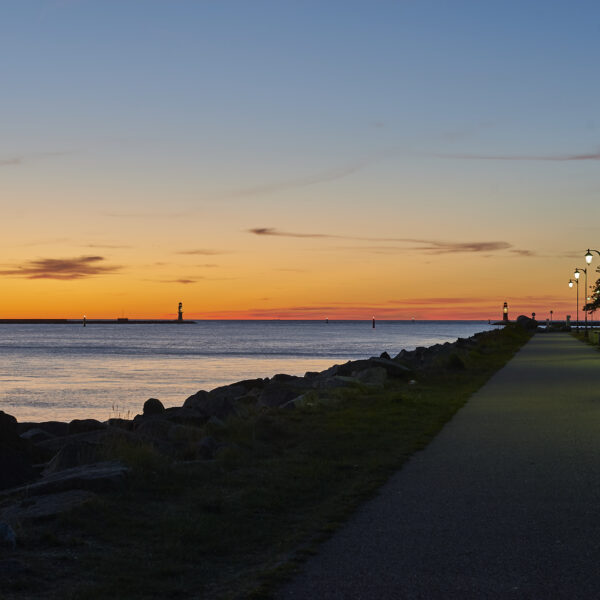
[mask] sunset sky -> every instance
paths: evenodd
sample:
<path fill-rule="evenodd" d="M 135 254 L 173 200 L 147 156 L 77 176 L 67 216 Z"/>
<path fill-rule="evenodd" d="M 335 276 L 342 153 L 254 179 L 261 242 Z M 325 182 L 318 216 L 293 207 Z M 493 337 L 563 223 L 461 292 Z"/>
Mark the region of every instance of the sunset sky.
<path fill-rule="evenodd" d="M 2 212 L 0 317 L 174 318 L 180 300 L 187 318 L 499 318 L 505 300 L 513 316 L 534 311 L 540 316 L 575 314 L 575 291 L 566 285 L 575 267 L 583 267 L 586 248 L 600 248 L 600 5 L 597 1 L 325 0 L 24 0 L 3 3 L 0 18 L 1 87 L 0 186 Z M 597 277 L 598 256 L 589 273 L 591 284 Z"/>

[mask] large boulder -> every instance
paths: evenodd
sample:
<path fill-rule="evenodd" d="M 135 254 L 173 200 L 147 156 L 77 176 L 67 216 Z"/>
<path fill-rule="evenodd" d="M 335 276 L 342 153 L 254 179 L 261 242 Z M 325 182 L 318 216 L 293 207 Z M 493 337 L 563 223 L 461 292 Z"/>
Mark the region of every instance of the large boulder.
<path fill-rule="evenodd" d="M 97 420 L 93 419 L 76 419 L 71 421 L 68 425 L 68 435 L 71 435 L 85 433 L 106 429 L 107 425 Z"/>
<path fill-rule="evenodd" d="M 159 415 L 165 412 L 165 407 L 159 399 L 154 398 L 150 398 L 143 404 L 143 415 L 148 416 Z"/>
<path fill-rule="evenodd" d="M 371 357 L 373 358 L 350 361 L 341 365 L 337 365 L 335 370 L 329 369 L 322 374 L 345 376 L 357 376 L 361 371 L 377 367 L 384 368 L 388 377 L 400 378 L 405 379 L 411 375 L 411 369 L 397 361 L 385 358 L 377 357 Z"/>
<path fill-rule="evenodd" d="M 174 424 L 165 419 L 159 418 L 145 418 L 138 420 L 138 416 L 134 421 L 134 431 L 135 435 L 144 439 L 151 441 L 164 441 L 169 440 L 170 436 L 169 433 Z"/>
<path fill-rule="evenodd" d="M 10 488 L 25 483 L 34 479 L 37 474 L 33 466 L 33 452 L 31 444 L 27 440 L 21 439 L 18 432 L 17 420 L 12 416 L 0 410 L 0 489 Z"/>
<path fill-rule="evenodd" d="M 18 429 L 20 434 L 24 434 L 29 430 L 34 429 L 41 430 L 53 436 L 64 436 L 68 435 L 69 424 L 65 422 L 53 421 L 48 421 L 39 423 L 29 422 L 18 423 Z"/>
<path fill-rule="evenodd" d="M 80 440 L 76 441 L 71 441 L 64 445 L 49 462 L 43 471 L 43 475 L 48 475 L 68 469 L 96 462 L 100 457 L 102 448 L 102 444 Z"/>
<path fill-rule="evenodd" d="M 231 385 L 219 387 L 208 392 L 201 390 L 186 399 L 183 406 L 185 408 L 192 409 L 205 415 L 207 419 L 213 416 L 224 419 L 236 412 L 235 402 L 247 395 L 248 389 L 245 384 L 237 383 Z"/>
<path fill-rule="evenodd" d="M 40 428 L 31 428 L 21 434 L 21 438 L 29 441 L 34 444 L 56 438 L 57 437 Z"/>
<path fill-rule="evenodd" d="M 18 443 L 19 435 L 17 421 L 15 417 L 4 412 L 5 411 L 0 411 L 0 442 L 4 445 L 13 445 Z"/>
<path fill-rule="evenodd" d="M 258 400 L 258 406 L 265 407 L 278 407 L 299 396 L 301 393 L 295 386 L 279 381 L 271 381 L 263 390 Z"/>
<path fill-rule="evenodd" d="M 525 329 L 536 329 L 538 325 L 537 321 L 531 318 L 524 315 L 520 315 L 516 321 L 517 326 L 521 327 Z"/>
<path fill-rule="evenodd" d="M 193 408 L 179 407 L 170 407 L 165 410 L 164 417 L 167 420 L 172 423 L 177 424 L 199 427 L 203 425 L 209 418 L 202 412 Z"/>
<path fill-rule="evenodd" d="M 110 461 L 81 466 L 56 472 L 46 476 L 39 480 L 24 487 L 13 489 L 10 493 L 25 492 L 30 496 L 36 496 L 73 490 L 87 490 L 97 492 L 102 492 L 117 489 L 122 486 L 130 469 L 117 461 Z"/>
<path fill-rule="evenodd" d="M 361 383 L 380 386 L 383 386 L 387 378 L 387 371 L 382 367 L 374 367 L 365 369 L 357 373 L 356 377 Z"/>

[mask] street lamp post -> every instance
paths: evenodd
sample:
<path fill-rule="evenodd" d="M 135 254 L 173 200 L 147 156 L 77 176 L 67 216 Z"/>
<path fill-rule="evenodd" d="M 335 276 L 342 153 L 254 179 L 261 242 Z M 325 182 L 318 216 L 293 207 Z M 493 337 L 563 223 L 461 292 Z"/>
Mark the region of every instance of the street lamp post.
<path fill-rule="evenodd" d="M 579 318 L 578 314 L 579 310 L 579 280 L 580 279 L 576 278 L 575 282 L 577 286 L 576 308 L 576 317 L 577 329 L 579 326 Z M 574 283 L 571 278 L 568 283 L 569 287 L 572 288 L 574 284 Z"/>
<path fill-rule="evenodd" d="M 574 275 L 577 280 L 579 280 L 580 273 L 583 272 L 585 276 L 585 284 L 584 295 L 586 306 L 588 302 L 587 299 L 588 290 L 587 273 L 587 268 L 575 268 Z M 585 312 L 585 336 L 587 337 L 588 333 L 587 328 L 587 311 L 583 311 Z M 586 255 L 586 262 L 587 260 L 587 253 Z M 591 258 L 591 253 L 590 256 Z"/>
<path fill-rule="evenodd" d="M 592 252 L 594 252 L 600 256 L 600 251 L 593 249 L 588 249 L 585 255 L 585 259 L 587 264 L 591 264 L 593 257 Z"/>

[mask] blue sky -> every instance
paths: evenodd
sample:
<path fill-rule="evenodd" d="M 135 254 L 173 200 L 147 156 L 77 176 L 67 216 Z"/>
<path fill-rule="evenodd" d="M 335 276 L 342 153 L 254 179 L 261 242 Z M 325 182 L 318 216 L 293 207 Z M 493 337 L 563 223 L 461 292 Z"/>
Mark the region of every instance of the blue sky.
<path fill-rule="evenodd" d="M 230 253 L 245 253 L 250 228 L 271 227 L 290 232 L 431 239 L 458 242 L 501 240 L 532 254 L 517 264 L 499 256 L 494 270 L 501 270 L 507 293 L 524 298 L 543 287 L 546 298 L 564 294 L 562 272 L 552 288 L 550 258 L 568 272 L 573 255 L 593 244 L 600 188 L 600 84 L 597 61 L 600 54 L 600 5 L 596 2 L 324 1 L 95 0 L 23 1 L 3 4 L 0 31 L 3 123 L 0 141 L 0 183 L 14 248 L 26 237 L 30 244 L 45 241 L 35 256 L 73 255 L 84 238 L 110 246 L 124 245 L 128 236 L 141 254 L 150 254 L 157 243 L 165 254 L 196 246 L 200 234 L 211 248 L 221 243 Z M 276 238 L 259 252 L 262 263 L 276 251 L 308 270 L 306 248 L 287 247 L 289 240 Z M 456 255 L 448 272 L 446 286 L 470 269 L 489 277 L 489 260 L 471 264 L 472 256 Z M 157 218 L 175 219 L 177 234 L 168 233 Z M 10 259 L 22 262 L 35 258 L 15 248 Z M 133 216 L 148 235 L 152 243 L 132 231 Z M 340 248 L 334 262 L 355 260 Z M 522 287 L 536 272 L 527 295 Z M 133 253 L 112 260 L 134 261 Z M 399 264 L 412 259 L 399 253 Z"/>

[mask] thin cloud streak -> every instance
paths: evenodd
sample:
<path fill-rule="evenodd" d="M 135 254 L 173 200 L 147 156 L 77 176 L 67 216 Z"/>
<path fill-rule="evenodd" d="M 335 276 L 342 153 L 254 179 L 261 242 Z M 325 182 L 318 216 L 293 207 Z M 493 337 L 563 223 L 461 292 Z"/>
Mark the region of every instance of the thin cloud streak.
<path fill-rule="evenodd" d="M 437 153 L 432 155 L 438 158 L 443 158 L 469 160 L 488 160 L 511 161 L 544 161 L 559 162 L 582 161 L 595 161 L 600 160 L 600 151 L 595 153 L 554 155 L 496 155 L 474 154 L 455 154 Z"/>
<path fill-rule="evenodd" d="M 286 190 L 306 187 L 347 177 L 359 171 L 369 165 L 373 161 L 365 160 L 344 166 L 293 179 L 249 187 L 225 193 L 221 196 L 231 198 L 240 198 L 261 195 L 266 195 Z"/>
<path fill-rule="evenodd" d="M 411 250 L 423 252 L 430 254 L 436 254 L 474 252 L 488 252 L 511 249 L 513 244 L 503 241 L 477 242 L 455 242 L 409 238 L 382 238 L 347 236 L 319 233 L 300 233 L 283 231 L 269 227 L 259 227 L 246 230 L 250 233 L 260 236 L 323 239 L 340 239 L 356 241 L 377 242 L 383 243 L 388 242 L 411 244 L 417 244 L 416 246 L 400 247 L 355 247 L 358 249 L 383 252 L 393 252 Z M 518 250 L 519 253 L 527 253 L 527 250 Z"/>
<path fill-rule="evenodd" d="M 191 249 L 189 250 L 184 250 L 176 252 L 174 254 L 183 255 L 192 255 L 192 256 L 196 255 L 209 256 L 225 254 L 228 252 L 224 251 L 209 249 Z"/>
<path fill-rule="evenodd" d="M 8 269 L 0 270 L 0 275 L 30 279 L 47 279 L 68 280 L 81 279 L 99 275 L 110 274 L 119 271 L 121 267 L 101 264 L 105 259 L 100 256 L 82 256 L 74 258 L 58 259 L 47 258 L 28 261 L 22 265 Z"/>
<path fill-rule="evenodd" d="M 481 304 L 481 299 L 466 298 L 444 297 L 432 297 L 430 298 L 394 300 L 390 300 L 386 303 L 393 305 L 403 306 L 410 305 L 408 306 L 421 305 L 435 305 L 440 304 L 444 305 L 453 304 Z"/>
<path fill-rule="evenodd" d="M 129 249 L 133 247 L 129 245 L 121 245 L 101 244 L 87 244 L 83 247 L 98 249 Z"/>
<path fill-rule="evenodd" d="M 23 165 L 34 160 L 57 157 L 72 154 L 72 152 L 60 151 L 54 152 L 41 152 L 24 155 L 12 156 L 0 160 L 0 167 L 19 166 Z"/>
<path fill-rule="evenodd" d="M 99 212 L 100 216 L 112 218 L 137 219 L 143 219 L 147 218 L 151 219 L 158 218 L 164 218 L 173 219 L 193 216 L 197 213 L 194 211 L 175 211 L 171 212 L 167 211 L 163 212 L 127 212 L 109 211 Z"/>

